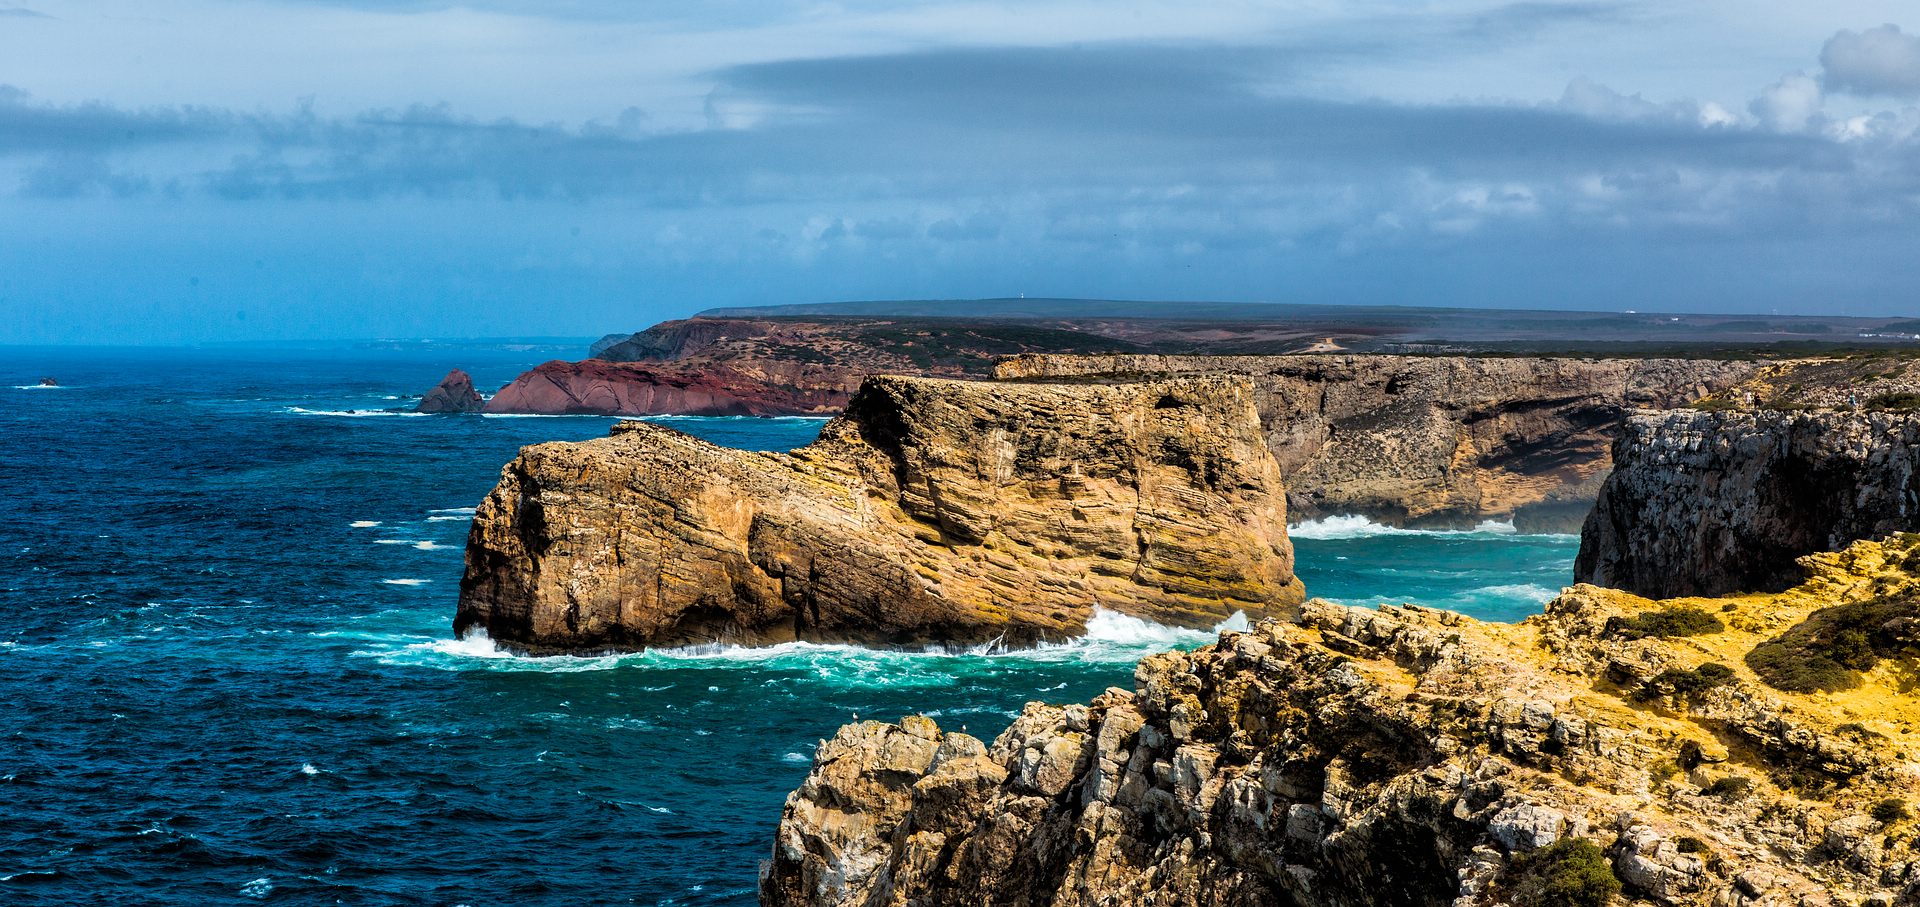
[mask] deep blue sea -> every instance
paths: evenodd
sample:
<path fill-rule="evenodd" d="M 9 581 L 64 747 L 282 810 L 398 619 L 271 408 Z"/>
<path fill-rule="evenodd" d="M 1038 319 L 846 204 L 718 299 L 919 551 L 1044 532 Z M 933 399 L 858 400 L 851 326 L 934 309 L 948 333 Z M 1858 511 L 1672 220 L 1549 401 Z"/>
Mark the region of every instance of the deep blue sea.
<path fill-rule="evenodd" d="M 1130 678 L 1141 654 L 1210 637 L 1105 615 L 1087 640 L 1024 653 L 914 654 L 820 646 L 672 651 L 599 658 L 509 658 L 483 640 L 453 640 L 450 629 L 469 514 L 522 444 L 603 436 L 610 418 L 427 416 L 394 413 L 457 364 L 490 389 L 546 358 L 582 356 L 584 346 L 415 344 L 160 351 L 0 349 L 0 841 L 0 904 L 750 905 L 785 794 L 803 779 L 815 742 L 849 720 L 922 712 L 985 737 L 1000 731 L 1026 700 L 1082 701 Z M 1310 594 L 1351 602 L 1417 601 L 1502 620 L 1530 614 L 1569 578 L 1575 539 L 1522 535 L 1500 525 L 1459 533 L 1402 532 L 1337 517 L 1296 530 L 1299 568 Z M 719 443 L 763 450 L 799 446 L 818 433 L 819 420 L 669 419 L 668 424 Z M 30 388 L 45 375 L 66 387 Z"/>

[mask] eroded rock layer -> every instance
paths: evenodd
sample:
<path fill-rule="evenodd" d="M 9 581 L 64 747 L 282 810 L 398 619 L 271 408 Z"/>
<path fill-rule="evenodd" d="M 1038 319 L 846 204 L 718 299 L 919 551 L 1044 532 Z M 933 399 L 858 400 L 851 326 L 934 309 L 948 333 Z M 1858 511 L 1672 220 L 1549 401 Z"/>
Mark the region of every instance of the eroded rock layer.
<path fill-rule="evenodd" d="M 1784 594 L 1657 602 L 1590 586 L 1575 586 L 1522 625 L 1487 624 L 1414 606 L 1366 609 L 1309 601 L 1297 622 L 1271 621 L 1197 651 L 1152 656 L 1139 665 L 1135 690 L 1113 689 L 1086 705 L 1032 704 L 990 745 L 921 717 L 848 725 L 820 746 L 807 782 L 788 799 L 761 889 L 766 907 L 977 907 L 982 904 L 1099 907 L 1388 907 L 1602 905 L 1617 891 L 1634 904 L 1794 907 L 1913 904 L 1920 895 L 1911 810 L 1919 709 L 1903 689 L 1911 666 L 1892 655 L 1920 640 L 1920 538 L 1909 537 L 1806 558 L 1807 583 Z M 1866 658 L 1809 694 L 1804 667 L 1827 658 L 1832 628 L 1866 615 L 1880 628 Z"/>
<path fill-rule="evenodd" d="M 1794 557 L 1920 526 L 1920 415 L 1890 412 L 1696 412 L 1640 413 L 1629 420 L 1615 450 L 1616 467 L 1585 524 L 1575 578 L 1650 595 L 1706 594 L 1784 588 L 1799 579 Z"/>
<path fill-rule="evenodd" d="M 1078 634 L 1097 606 L 1174 625 L 1210 627 L 1235 613 L 1288 613 L 1302 598 L 1285 529 L 1285 493 L 1265 445 L 1246 380 L 1203 377 L 1118 385 L 1015 385 L 919 378 L 872 378 L 815 444 L 788 454 L 728 450 L 652 424 L 624 423 L 606 440 L 531 446 L 504 469 L 501 482 L 478 509 L 471 532 L 456 629 L 484 628 L 495 640 L 531 651 L 577 651 L 705 641 L 847 640 L 898 643 L 1032 640 Z"/>
<path fill-rule="evenodd" d="M 1351 513 L 1393 523 L 1468 525 L 1484 519 L 1512 519 L 1528 530 L 1577 530 L 1610 467 L 1610 441 L 1631 407 L 1673 407 L 1732 385 L 1753 374 L 1757 364 L 1716 360 L 1427 357 L 1364 355 L 1243 356 L 1081 356 L 1025 355 L 1002 362 L 997 375 L 1009 379 L 1216 373 L 1245 375 L 1253 381 L 1268 443 L 1287 481 L 1294 519 Z"/>

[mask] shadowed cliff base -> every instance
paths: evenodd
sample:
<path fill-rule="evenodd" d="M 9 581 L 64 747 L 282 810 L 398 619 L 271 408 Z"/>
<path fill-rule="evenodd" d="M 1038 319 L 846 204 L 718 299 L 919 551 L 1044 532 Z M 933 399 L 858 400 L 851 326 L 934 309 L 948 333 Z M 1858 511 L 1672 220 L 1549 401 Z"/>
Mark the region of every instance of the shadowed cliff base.
<path fill-rule="evenodd" d="M 1174 626 L 1211 628 L 1232 615 L 1288 614 L 1303 598 L 1285 531 L 1285 493 L 1277 467 L 1264 444 L 1251 388 L 1244 379 L 1202 377 L 1106 386 L 1018 384 L 884 377 L 870 379 L 816 443 L 788 454 L 730 451 L 655 425 L 623 422 L 609 439 L 527 447 L 478 510 L 471 534 L 455 630 L 482 629 L 502 644 L 532 652 L 579 652 L 698 642 L 856 641 L 885 644 L 972 643 L 998 638 L 1016 644 L 1079 635 L 1096 606 Z"/>

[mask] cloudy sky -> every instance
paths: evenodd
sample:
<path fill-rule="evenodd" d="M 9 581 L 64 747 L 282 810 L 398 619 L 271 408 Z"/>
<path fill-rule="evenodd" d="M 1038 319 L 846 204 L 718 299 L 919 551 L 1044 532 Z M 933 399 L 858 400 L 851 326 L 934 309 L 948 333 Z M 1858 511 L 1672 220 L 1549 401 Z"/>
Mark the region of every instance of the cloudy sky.
<path fill-rule="evenodd" d="M 1920 315 L 1920 16 L 1911 0 L 1698 0 L 1683 4 L 1605 0 L 1197 2 L 1034 0 L 1023 3 L 721 0 L 684 4 L 601 0 L 0 0 L 0 342 L 191 342 L 220 339 L 601 334 L 724 304 L 1026 295 Z"/>

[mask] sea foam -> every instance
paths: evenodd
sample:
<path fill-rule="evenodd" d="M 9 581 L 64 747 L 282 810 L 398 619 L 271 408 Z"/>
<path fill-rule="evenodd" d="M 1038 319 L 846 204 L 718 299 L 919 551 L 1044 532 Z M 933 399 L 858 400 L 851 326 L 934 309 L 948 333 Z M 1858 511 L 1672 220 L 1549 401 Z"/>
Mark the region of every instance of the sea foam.
<path fill-rule="evenodd" d="M 1352 515 L 1335 515 L 1290 525 L 1287 532 L 1291 538 L 1319 540 L 1353 539 L 1386 536 L 1412 536 L 1519 535 L 1518 531 L 1512 521 L 1484 520 L 1470 529 L 1450 530 L 1401 528 L 1375 522 L 1364 516 Z"/>
<path fill-rule="evenodd" d="M 776 668 L 804 669 L 858 686 L 941 686 L 952 679 L 942 671 L 972 664 L 1037 663 L 1128 663 L 1155 652 L 1200 646 L 1212 642 L 1220 631 L 1247 628 L 1245 613 L 1237 613 L 1210 631 L 1176 628 L 1096 607 L 1084 635 L 1015 649 L 996 640 L 967 647 L 930 647 L 922 649 L 884 649 L 837 643 L 787 642 L 761 647 L 719 642 L 598 655 L 526 656 L 505 650 L 478 629 L 461 638 L 393 637 L 381 640 L 386 646 L 353 652 L 389 663 L 457 670 L 500 670 L 566 673 L 631 668 L 716 667 L 747 663 Z"/>
<path fill-rule="evenodd" d="M 380 409 L 376 410 L 351 409 L 347 410 L 320 410 L 297 406 L 289 406 L 284 411 L 291 414 L 355 418 L 380 417 L 425 417 L 433 414 L 401 410 Z"/>

